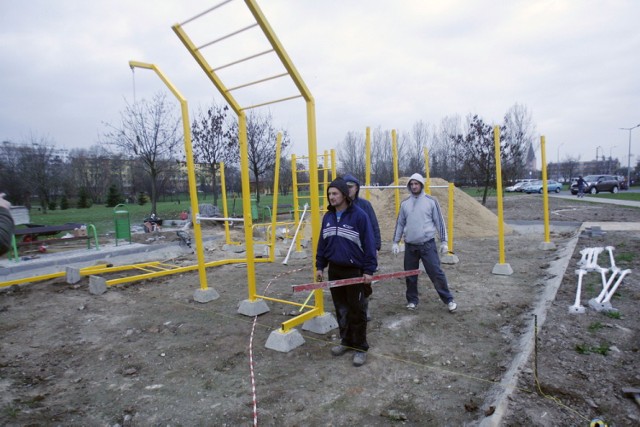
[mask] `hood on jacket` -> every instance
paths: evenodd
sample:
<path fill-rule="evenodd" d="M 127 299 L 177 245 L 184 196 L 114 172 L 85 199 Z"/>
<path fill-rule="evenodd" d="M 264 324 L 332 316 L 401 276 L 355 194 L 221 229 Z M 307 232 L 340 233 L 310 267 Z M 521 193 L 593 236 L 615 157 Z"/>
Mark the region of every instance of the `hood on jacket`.
<path fill-rule="evenodd" d="M 358 179 L 354 176 L 350 174 L 347 174 L 343 176 L 343 179 L 347 182 L 353 182 L 355 183 L 357 187 L 355 195 L 355 198 L 358 198 L 359 194 L 360 187 L 360 183 Z"/>
<path fill-rule="evenodd" d="M 412 180 L 418 181 L 421 185 L 423 190 L 424 190 L 425 182 L 424 178 L 418 173 L 414 173 L 409 179 L 407 183 L 407 187 L 409 190 L 410 192 L 410 188 L 409 185 Z"/>
<path fill-rule="evenodd" d="M 349 197 L 349 189 L 344 178 L 338 177 L 332 181 L 327 188 L 327 209 L 331 211 L 335 211 L 335 209 L 330 203 L 328 194 L 331 187 L 337 188 L 345 197 L 348 206 L 352 205 L 351 204 L 351 200 Z"/>

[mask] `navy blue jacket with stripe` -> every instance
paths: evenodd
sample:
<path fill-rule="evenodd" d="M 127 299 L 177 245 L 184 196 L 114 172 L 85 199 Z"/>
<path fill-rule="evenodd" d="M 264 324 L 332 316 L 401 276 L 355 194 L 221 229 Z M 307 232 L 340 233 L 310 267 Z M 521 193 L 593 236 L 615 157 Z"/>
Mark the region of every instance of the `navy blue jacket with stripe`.
<path fill-rule="evenodd" d="M 321 271 L 330 263 L 343 266 L 357 267 L 363 270 L 364 274 L 372 275 L 377 269 L 376 247 L 372 227 L 368 215 L 360 208 L 352 204 L 343 211 L 339 222 L 335 212 L 329 211 L 323 216 L 316 257 L 316 268 Z"/>

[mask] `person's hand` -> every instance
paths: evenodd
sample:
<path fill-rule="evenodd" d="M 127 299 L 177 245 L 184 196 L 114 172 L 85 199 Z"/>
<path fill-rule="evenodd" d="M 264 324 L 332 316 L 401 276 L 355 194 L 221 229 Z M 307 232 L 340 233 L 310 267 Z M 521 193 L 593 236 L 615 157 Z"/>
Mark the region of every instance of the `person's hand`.
<path fill-rule="evenodd" d="M 367 274 L 363 274 L 364 283 L 363 281 L 363 283 L 367 284 L 372 282 L 372 275 Z"/>
<path fill-rule="evenodd" d="M 446 242 L 442 242 L 440 246 L 440 253 L 442 254 L 446 254 L 450 251 L 449 250 L 448 246 Z"/>
<path fill-rule="evenodd" d="M 5 193 L 0 193 L 0 207 L 8 209 L 10 209 L 11 205 L 12 204 L 8 201 L 4 199 Z"/>
<path fill-rule="evenodd" d="M 400 251 L 399 245 L 396 243 L 394 243 L 392 247 L 392 253 L 395 255 L 397 255 Z"/>
<path fill-rule="evenodd" d="M 318 282 L 322 282 L 323 280 L 323 271 L 321 270 L 317 270 L 316 275 L 316 281 Z"/>

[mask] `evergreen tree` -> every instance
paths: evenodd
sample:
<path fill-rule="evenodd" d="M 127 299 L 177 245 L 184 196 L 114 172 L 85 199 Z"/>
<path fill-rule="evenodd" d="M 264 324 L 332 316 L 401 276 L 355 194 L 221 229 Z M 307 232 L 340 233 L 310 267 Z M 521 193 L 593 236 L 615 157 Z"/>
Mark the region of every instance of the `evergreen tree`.
<path fill-rule="evenodd" d="M 113 183 L 109 188 L 107 198 L 106 207 L 114 207 L 119 204 L 123 202 L 123 199 L 118 190 L 117 186 Z"/>
<path fill-rule="evenodd" d="M 85 187 L 81 187 L 79 191 L 79 195 L 77 207 L 81 209 L 90 208 L 92 204 L 92 203 L 88 196 L 88 193 Z"/>

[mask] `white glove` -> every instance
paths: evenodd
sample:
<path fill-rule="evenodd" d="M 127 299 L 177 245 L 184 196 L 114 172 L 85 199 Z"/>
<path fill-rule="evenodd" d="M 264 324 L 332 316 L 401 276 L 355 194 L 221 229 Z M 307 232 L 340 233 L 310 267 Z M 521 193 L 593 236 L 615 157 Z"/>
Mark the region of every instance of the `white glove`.
<path fill-rule="evenodd" d="M 449 251 L 447 243 L 443 242 L 440 246 L 440 253 L 443 254 L 447 254 Z"/>
<path fill-rule="evenodd" d="M 400 251 L 399 245 L 396 243 L 394 243 L 392 247 L 392 253 L 395 255 L 397 255 Z"/>

